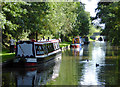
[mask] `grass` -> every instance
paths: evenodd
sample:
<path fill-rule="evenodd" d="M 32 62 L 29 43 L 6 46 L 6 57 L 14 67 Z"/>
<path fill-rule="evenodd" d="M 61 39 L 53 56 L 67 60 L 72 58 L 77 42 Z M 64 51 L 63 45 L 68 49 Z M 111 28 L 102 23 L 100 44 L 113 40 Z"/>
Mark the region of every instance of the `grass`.
<path fill-rule="evenodd" d="M 2 53 L 1 51 L 0 56 L 2 58 L 2 62 L 4 62 L 10 59 L 16 58 L 15 57 L 15 53 L 9 53 L 9 50 L 7 49 L 2 49 Z M 0 61 L 1 63 L 1 59 Z"/>
<path fill-rule="evenodd" d="M 96 41 L 94 40 L 90 38 L 89 37 L 89 41 Z"/>
<path fill-rule="evenodd" d="M 71 42 L 61 42 L 60 44 L 59 42 L 60 47 L 64 47 L 67 46 L 71 44 Z"/>

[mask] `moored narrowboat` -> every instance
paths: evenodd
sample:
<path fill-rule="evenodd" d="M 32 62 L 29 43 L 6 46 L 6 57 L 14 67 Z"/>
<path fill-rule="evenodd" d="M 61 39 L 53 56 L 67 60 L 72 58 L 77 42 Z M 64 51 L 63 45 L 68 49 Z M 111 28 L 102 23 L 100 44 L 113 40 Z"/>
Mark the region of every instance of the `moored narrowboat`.
<path fill-rule="evenodd" d="M 16 60 L 15 58 L 14 63 L 17 63 L 18 65 L 29 66 L 36 66 L 40 64 L 41 63 L 51 60 L 53 57 L 51 56 L 54 56 L 59 53 L 61 52 L 61 50 L 59 46 L 59 40 L 55 39 L 52 39 L 48 41 L 47 39 L 47 41 L 45 40 L 37 42 L 29 41 L 20 41 L 16 43 Z"/>
<path fill-rule="evenodd" d="M 72 43 L 70 46 L 72 48 L 81 48 L 81 47 L 83 44 L 82 38 L 79 36 L 75 36 L 77 37 L 73 38 Z"/>
<path fill-rule="evenodd" d="M 91 43 L 90 42 L 88 37 L 86 36 L 85 35 L 82 39 L 84 43 L 84 45 L 87 44 Z"/>

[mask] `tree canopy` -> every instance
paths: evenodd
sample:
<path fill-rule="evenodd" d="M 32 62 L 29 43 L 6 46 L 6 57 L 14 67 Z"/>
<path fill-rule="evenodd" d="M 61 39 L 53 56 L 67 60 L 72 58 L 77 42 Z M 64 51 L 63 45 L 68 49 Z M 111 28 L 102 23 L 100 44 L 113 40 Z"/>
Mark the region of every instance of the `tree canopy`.
<path fill-rule="evenodd" d="M 105 25 L 105 29 L 102 30 L 102 34 L 106 36 L 108 40 L 109 41 L 113 44 L 116 45 L 120 45 L 120 37 L 119 39 L 120 35 L 120 32 L 119 34 L 120 30 L 120 2 L 100 2 L 99 1 L 98 6 L 96 9 L 97 13 L 96 18 L 100 18 L 101 20 L 100 24 L 101 23 L 104 23 Z"/>
<path fill-rule="evenodd" d="M 2 27 L 3 43 L 7 42 L 10 36 L 17 40 L 22 39 L 29 39 L 34 38 L 39 39 L 47 35 L 52 37 L 50 38 L 59 38 L 59 35 L 63 40 L 68 41 L 74 36 L 77 35 L 83 36 L 89 34 L 89 30 L 91 30 L 91 23 L 90 14 L 87 12 L 85 10 L 84 4 L 80 2 L 25 2 L 23 1 L 19 2 L 1 2 L 2 10 L 0 14 L 0 20 L 1 18 L 0 24 Z"/>

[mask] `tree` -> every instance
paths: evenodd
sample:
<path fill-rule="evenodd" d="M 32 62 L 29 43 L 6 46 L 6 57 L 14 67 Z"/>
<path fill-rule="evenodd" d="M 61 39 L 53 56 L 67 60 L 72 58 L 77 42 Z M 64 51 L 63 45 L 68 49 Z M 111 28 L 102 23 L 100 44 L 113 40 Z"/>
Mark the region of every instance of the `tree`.
<path fill-rule="evenodd" d="M 116 45 L 120 45 L 120 37 L 119 39 L 120 35 L 118 32 L 120 32 L 120 19 L 119 21 L 120 17 L 119 19 L 120 13 L 119 14 L 120 8 L 120 2 L 112 2 L 114 3 L 109 2 L 103 3 L 104 2 L 100 2 L 99 1 L 98 6 L 96 10 L 98 11 L 96 17 L 97 18 L 101 18 L 101 22 L 99 23 L 104 23 L 105 24 L 105 28 L 102 32 L 102 34 L 106 36 L 108 40 L 109 41 L 113 44 Z"/>
<path fill-rule="evenodd" d="M 52 36 L 52 38 L 59 38 L 59 36 L 63 39 L 61 40 L 69 41 L 72 37 L 72 36 L 81 34 L 82 36 L 84 35 L 88 35 L 91 26 L 91 22 L 89 13 L 84 11 L 84 4 L 83 4 L 80 2 L 26 2 L 22 1 L 20 2 L 3 2 L 2 5 L 2 12 L 0 13 L 2 22 L 0 22 L 1 26 L 2 24 L 3 43 L 9 42 L 8 41 L 9 37 L 15 37 L 13 38 L 17 40 L 20 39 L 32 39 L 36 38 L 36 41 L 39 37 L 48 36 Z"/>
<path fill-rule="evenodd" d="M 1 14 L 0 19 L 2 19 L 0 23 L 2 28 L 2 39 L 3 37 L 2 42 L 4 43 L 8 41 L 9 37 L 14 37 L 14 40 L 16 38 L 17 40 L 19 36 L 20 36 L 24 29 L 24 26 L 21 25 L 24 25 L 24 19 L 22 15 L 25 14 L 26 14 L 27 10 L 26 12 L 26 9 L 21 8 L 21 5 L 25 5 L 27 3 L 23 2 L 15 2 L 17 3 L 11 2 L 12 3 L 7 2 L 3 2 L 2 4 L 1 2 L 2 8 L 2 10 L 0 14 L 0 16 Z"/>
<path fill-rule="evenodd" d="M 76 14 L 77 12 L 77 18 L 75 27 L 74 28 L 74 32 L 73 30 L 75 36 L 76 35 L 81 35 L 82 36 L 90 34 L 89 33 L 91 22 L 90 18 L 90 14 L 87 12 L 85 12 L 85 9 L 84 4 L 80 3 L 76 3 L 78 4 L 77 7 Z"/>

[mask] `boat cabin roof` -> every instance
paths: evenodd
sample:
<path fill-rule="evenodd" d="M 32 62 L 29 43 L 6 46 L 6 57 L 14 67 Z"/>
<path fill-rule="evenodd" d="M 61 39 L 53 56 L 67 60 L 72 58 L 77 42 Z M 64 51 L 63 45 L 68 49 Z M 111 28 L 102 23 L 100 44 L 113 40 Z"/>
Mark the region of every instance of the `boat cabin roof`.
<path fill-rule="evenodd" d="M 19 43 L 28 42 L 29 43 L 30 42 L 34 42 L 34 44 L 43 44 L 52 43 L 56 43 L 60 41 L 56 39 L 49 39 L 49 41 L 47 40 L 43 40 L 36 42 L 28 40 L 29 41 L 19 41 Z"/>
<path fill-rule="evenodd" d="M 59 42 L 59 40 L 53 39 L 52 39 L 48 41 L 44 40 L 36 42 L 33 43 L 37 44 L 41 44 L 50 43 L 54 43 Z"/>

